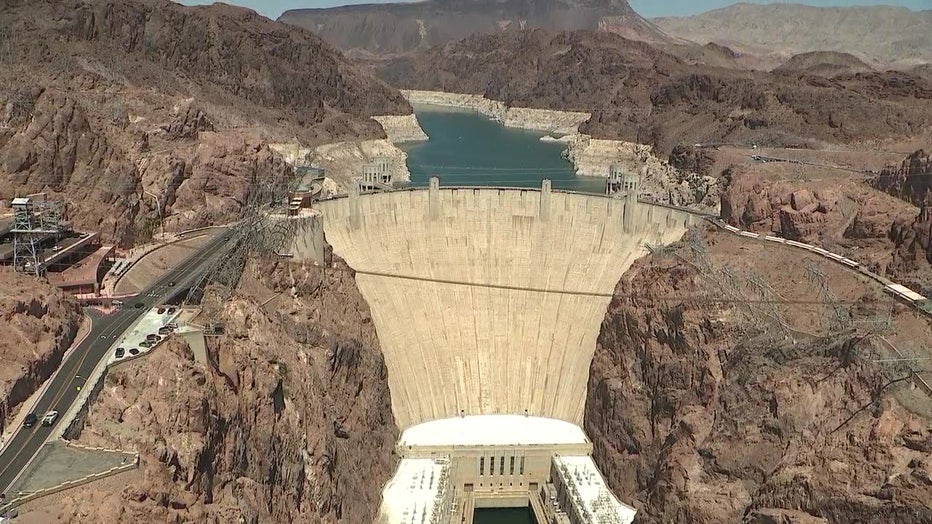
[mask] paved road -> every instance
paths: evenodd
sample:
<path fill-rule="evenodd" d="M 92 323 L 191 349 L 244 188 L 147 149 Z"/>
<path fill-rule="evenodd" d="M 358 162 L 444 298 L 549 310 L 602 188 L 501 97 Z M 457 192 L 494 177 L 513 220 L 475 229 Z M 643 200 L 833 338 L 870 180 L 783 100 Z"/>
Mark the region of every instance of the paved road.
<path fill-rule="evenodd" d="M 36 403 L 33 410 L 41 420 L 44 413 L 54 409 L 63 417 L 76 400 L 79 393 L 78 389 L 102 359 L 106 357 L 110 348 L 130 326 L 153 306 L 164 302 L 179 294 L 192 285 L 197 277 L 219 256 L 225 252 L 225 234 L 220 233 L 200 250 L 192 255 L 156 282 L 139 293 L 136 299 L 127 299 L 122 307 L 110 315 L 101 315 L 89 310 L 92 326 L 87 338 L 70 353 L 52 378 L 52 382 Z M 33 428 L 21 428 L 0 453 L 0 493 L 7 493 L 7 500 L 12 499 L 15 494 L 7 492 L 13 482 L 48 438 L 54 427 L 44 427 L 37 423 Z M 55 425 L 61 423 L 61 416 Z"/>

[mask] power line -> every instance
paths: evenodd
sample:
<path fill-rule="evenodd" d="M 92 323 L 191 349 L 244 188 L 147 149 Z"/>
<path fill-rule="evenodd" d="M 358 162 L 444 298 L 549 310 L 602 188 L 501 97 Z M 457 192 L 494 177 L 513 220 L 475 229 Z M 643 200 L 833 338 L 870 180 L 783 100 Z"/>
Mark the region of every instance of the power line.
<path fill-rule="evenodd" d="M 587 291 L 530 287 L 501 284 L 473 282 L 450 279 L 445 279 L 376 271 L 356 270 L 352 268 L 313 266 L 321 270 L 339 271 L 377 277 L 385 278 L 482 288 L 532 292 L 546 294 L 554 294 L 617 299 L 636 299 L 648 301 L 708 303 L 713 304 L 774 304 L 797 305 L 823 305 L 844 304 L 853 305 L 861 303 L 857 301 L 797 300 L 787 299 L 740 299 L 718 298 L 706 296 L 650 296 L 641 294 L 625 293 L 610 293 Z"/>

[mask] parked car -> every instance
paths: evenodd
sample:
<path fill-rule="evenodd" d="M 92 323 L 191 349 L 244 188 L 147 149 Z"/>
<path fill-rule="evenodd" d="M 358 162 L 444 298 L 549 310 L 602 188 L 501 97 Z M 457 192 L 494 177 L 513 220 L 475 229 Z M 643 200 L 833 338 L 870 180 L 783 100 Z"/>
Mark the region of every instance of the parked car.
<path fill-rule="evenodd" d="M 42 425 L 48 427 L 53 425 L 57 419 L 59 415 L 59 411 L 52 410 L 45 414 L 42 420 Z"/>
<path fill-rule="evenodd" d="M 166 336 L 170 334 L 172 332 L 172 328 L 171 328 L 167 326 L 164 326 L 160 328 L 159 327 L 158 334 L 162 336 Z"/>
<path fill-rule="evenodd" d="M 147 341 L 144 341 L 140 343 L 139 342 L 139 346 L 145 348 L 149 348 L 153 345 L 151 342 Z"/>
<path fill-rule="evenodd" d="M 133 356 L 135 356 L 139 354 L 139 349 L 137 348 L 130 348 L 129 350 L 129 354 Z"/>
<path fill-rule="evenodd" d="M 23 423 L 23 428 L 32 428 L 36 423 L 38 419 L 35 413 L 28 413 L 25 417 Z"/>
<path fill-rule="evenodd" d="M 122 358 L 125 356 L 125 352 L 124 348 L 120 347 L 117 347 L 115 351 L 115 357 L 118 358 Z"/>
<path fill-rule="evenodd" d="M 176 313 L 177 309 L 176 307 L 169 307 L 167 314 L 172 315 Z"/>
<path fill-rule="evenodd" d="M 146 336 L 146 340 L 150 342 L 157 342 L 161 338 L 158 334 L 151 333 Z"/>
<path fill-rule="evenodd" d="M 118 307 L 123 305 L 123 302 L 119 300 L 114 300 L 110 303 L 114 306 L 116 306 Z"/>
<path fill-rule="evenodd" d="M 157 310 L 157 314 L 159 314 L 160 315 L 165 313 L 166 309 L 162 307 L 159 307 Z"/>

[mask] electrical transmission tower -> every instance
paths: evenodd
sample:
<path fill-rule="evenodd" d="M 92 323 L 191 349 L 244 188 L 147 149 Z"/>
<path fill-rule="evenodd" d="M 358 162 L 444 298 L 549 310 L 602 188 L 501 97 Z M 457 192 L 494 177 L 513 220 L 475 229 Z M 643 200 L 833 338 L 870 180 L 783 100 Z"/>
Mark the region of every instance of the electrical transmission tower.
<path fill-rule="evenodd" d="M 285 175 L 255 180 L 236 223 L 226 235 L 228 246 L 226 253 L 209 267 L 190 290 L 184 301 L 185 304 L 201 303 L 203 315 L 210 319 L 216 317 L 222 304 L 231 298 L 250 259 L 276 257 L 289 245 L 297 231 L 298 221 L 286 217 L 291 194 L 296 190 L 299 179 L 290 172 Z"/>
<path fill-rule="evenodd" d="M 691 260 L 686 260 L 697 269 L 704 281 L 708 283 L 713 292 L 721 296 L 723 304 L 732 304 L 737 317 L 736 326 L 746 339 L 773 332 L 775 328 L 782 332 L 785 338 L 792 338 L 792 333 L 776 305 L 783 300 L 763 278 L 752 273 L 742 274 L 730 267 L 716 267 L 712 261 L 705 243 L 699 236 L 692 236 L 689 240 L 689 247 L 692 253 Z M 748 288 L 753 290 L 754 294 L 749 296 L 746 292 Z"/>
<path fill-rule="evenodd" d="M 44 260 L 42 253 L 42 244 L 50 238 L 58 238 L 64 229 L 62 218 L 63 208 L 61 201 L 47 200 L 44 195 L 35 195 L 28 197 L 15 198 L 12 203 L 14 214 L 14 220 L 11 232 L 13 236 L 14 252 L 14 270 L 41 276 L 45 271 Z"/>

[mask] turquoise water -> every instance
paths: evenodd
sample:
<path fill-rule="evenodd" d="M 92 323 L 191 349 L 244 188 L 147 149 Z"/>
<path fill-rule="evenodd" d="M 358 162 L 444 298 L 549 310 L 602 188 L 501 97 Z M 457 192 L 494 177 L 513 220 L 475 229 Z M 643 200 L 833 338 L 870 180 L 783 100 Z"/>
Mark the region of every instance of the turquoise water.
<path fill-rule="evenodd" d="M 505 508 L 501 509 L 475 509 L 473 524 L 535 524 L 535 521 L 529 508 Z"/>
<path fill-rule="evenodd" d="M 426 142 L 401 145 L 408 155 L 408 166 L 411 173 L 411 185 L 426 186 L 430 176 L 440 176 L 442 186 L 459 185 L 525 187 L 540 188 L 542 179 L 550 178 L 554 188 L 603 193 L 605 181 L 600 178 L 576 177 L 571 163 L 561 157 L 563 144 L 540 142 L 542 133 L 509 128 L 472 111 L 461 111 L 415 105 L 415 112 L 422 127 L 431 139 Z"/>

